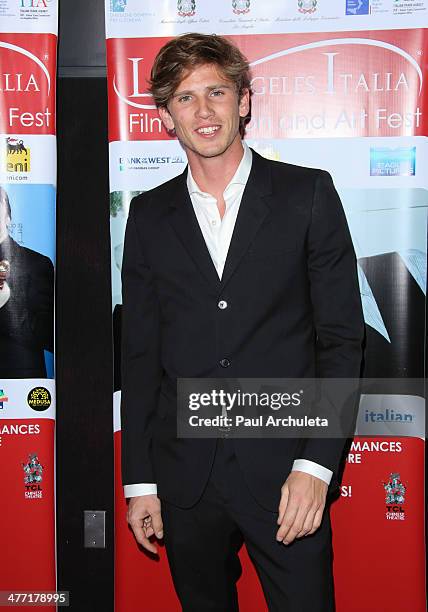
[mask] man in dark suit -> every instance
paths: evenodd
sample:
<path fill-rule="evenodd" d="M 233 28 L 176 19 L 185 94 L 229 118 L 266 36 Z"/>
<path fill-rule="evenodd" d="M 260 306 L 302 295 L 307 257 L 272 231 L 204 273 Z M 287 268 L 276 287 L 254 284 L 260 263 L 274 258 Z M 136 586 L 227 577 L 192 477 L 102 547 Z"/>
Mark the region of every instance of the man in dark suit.
<path fill-rule="evenodd" d="M 54 274 L 52 262 L 46 257 L 30 249 L 20 246 L 10 237 L 8 229 L 11 222 L 12 213 L 7 192 L 0 186 L 0 378 L 46 378 L 44 350 L 53 351 L 54 324 L 53 314 Z"/>
<path fill-rule="evenodd" d="M 341 439 L 178 439 L 176 432 L 176 382 L 178 378 L 326 377 L 359 377 L 363 323 L 353 247 L 339 198 L 327 173 L 266 160 L 247 147 L 239 135 L 250 108 L 250 81 L 247 61 L 230 42 L 216 35 L 188 34 L 172 40 L 161 49 L 152 68 L 151 89 L 165 127 L 176 134 L 188 157 L 189 168 L 180 176 L 134 199 L 129 210 L 123 265 L 122 427 L 124 495 L 130 497 L 128 519 L 138 542 L 151 552 L 157 552 L 151 536 L 163 537 L 176 590 L 185 611 L 237 610 L 236 582 L 241 572 L 237 554 L 244 541 L 259 576 L 270 610 L 304 611 L 333 610 L 334 603 L 331 563 L 331 538 L 328 512 L 324 512 L 328 486 L 337 486 L 337 474 L 344 443 Z"/>

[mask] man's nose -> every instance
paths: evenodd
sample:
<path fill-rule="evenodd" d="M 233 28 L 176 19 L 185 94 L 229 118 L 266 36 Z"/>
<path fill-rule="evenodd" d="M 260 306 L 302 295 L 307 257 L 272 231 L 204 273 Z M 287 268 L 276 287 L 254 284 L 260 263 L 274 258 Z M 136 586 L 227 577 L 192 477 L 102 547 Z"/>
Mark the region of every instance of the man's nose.
<path fill-rule="evenodd" d="M 214 111 L 211 104 L 210 105 L 210 100 L 207 98 L 202 98 L 198 100 L 198 105 L 196 111 L 196 112 L 199 117 L 207 118 L 213 115 Z"/>

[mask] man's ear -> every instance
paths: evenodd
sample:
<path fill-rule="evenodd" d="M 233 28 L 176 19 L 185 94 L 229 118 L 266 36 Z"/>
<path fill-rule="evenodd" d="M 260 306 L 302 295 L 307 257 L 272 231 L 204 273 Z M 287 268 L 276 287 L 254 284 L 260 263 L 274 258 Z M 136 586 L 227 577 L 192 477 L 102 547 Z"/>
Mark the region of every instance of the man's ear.
<path fill-rule="evenodd" d="M 170 131 L 174 130 L 174 123 L 172 118 L 167 108 L 163 106 L 158 108 L 158 112 L 162 122 L 167 130 Z"/>
<path fill-rule="evenodd" d="M 250 108 L 250 93 L 248 89 L 244 89 L 242 93 L 241 97 L 239 101 L 239 111 L 240 117 L 245 117 L 248 115 Z"/>

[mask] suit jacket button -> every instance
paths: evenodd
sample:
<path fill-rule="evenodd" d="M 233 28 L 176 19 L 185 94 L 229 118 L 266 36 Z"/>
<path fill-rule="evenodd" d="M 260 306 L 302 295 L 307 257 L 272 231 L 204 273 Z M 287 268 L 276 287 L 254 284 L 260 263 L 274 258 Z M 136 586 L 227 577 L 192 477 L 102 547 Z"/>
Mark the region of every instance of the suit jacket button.
<path fill-rule="evenodd" d="M 221 367 L 226 368 L 230 366 L 231 364 L 230 360 L 226 358 L 222 358 L 224 359 L 221 359 L 219 363 L 220 363 Z"/>
<path fill-rule="evenodd" d="M 228 303 L 224 300 L 222 300 L 218 302 L 218 308 L 221 309 L 226 309 L 228 305 Z"/>

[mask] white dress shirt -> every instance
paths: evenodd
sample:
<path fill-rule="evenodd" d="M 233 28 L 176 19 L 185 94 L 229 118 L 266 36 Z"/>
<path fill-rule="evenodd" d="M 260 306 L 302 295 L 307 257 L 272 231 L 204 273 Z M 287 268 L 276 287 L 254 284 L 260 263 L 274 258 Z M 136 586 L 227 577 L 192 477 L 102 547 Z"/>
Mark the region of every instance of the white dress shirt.
<path fill-rule="evenodd" d="M 236 171 L 223 193 L 225 205 L 225 212 L 222 219 L 217 206 L 217 201 L 212 195 L 201 191 L 193 177 L 189 165 L 187 177 L 187 185 L 191 201 L 208 250 L 219 277 L 221 279 L 243 193 L 250 173 L 252 162 L 252 153 L 247 144 L 243 141 L 244 154 Z M 292 471 L 302 471 L 319 478 L 329 484 L 332 477 L 332 471 L 317 463 L 304 459 L 296 459 L 293 464 Z M 125 497 L 130 497 L 157 493 L 157 486 L 153 483 L 142 483 L 123 486 Z"/>

